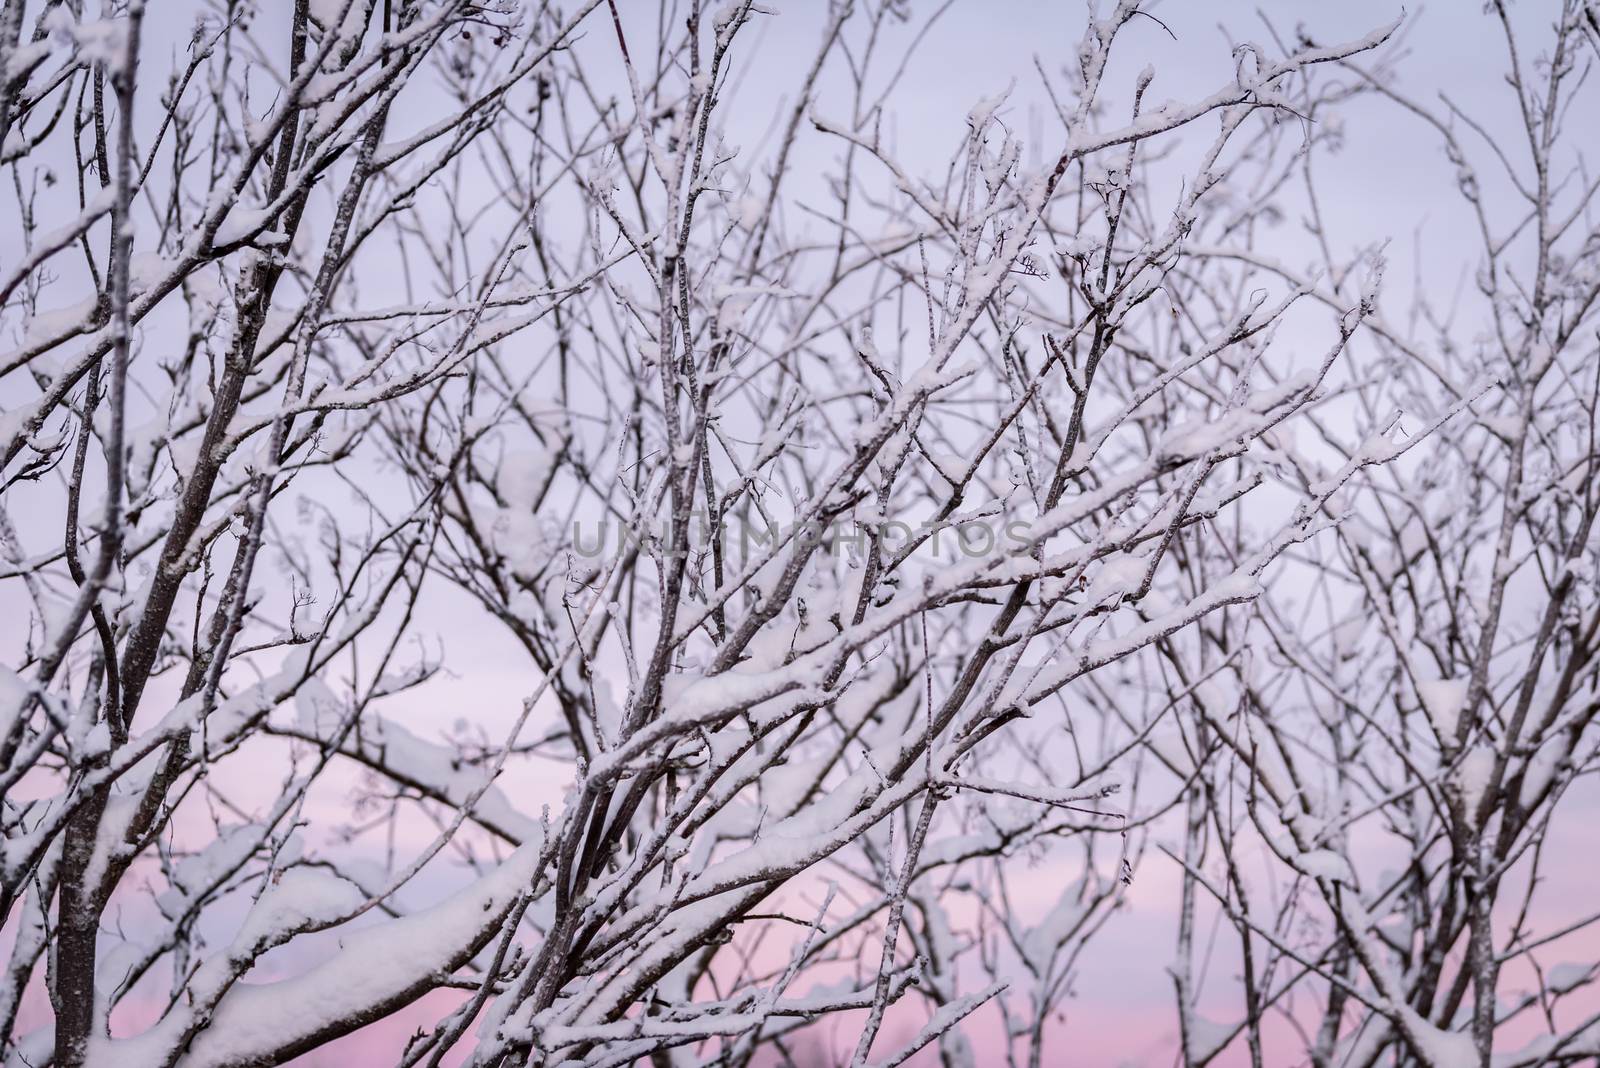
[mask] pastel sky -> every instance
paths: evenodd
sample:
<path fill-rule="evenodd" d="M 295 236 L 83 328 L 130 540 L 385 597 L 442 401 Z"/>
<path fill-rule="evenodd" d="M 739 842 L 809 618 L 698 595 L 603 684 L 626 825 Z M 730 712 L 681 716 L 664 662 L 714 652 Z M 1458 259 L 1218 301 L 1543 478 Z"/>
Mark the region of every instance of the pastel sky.
<path fill-rule="evenodd" d="M 972 104 L 1015 83 L 1001 116 L 1026 141 L 1025 163 L 1049 156 L 1056 136 L 1034 62 L 1056 71 L 1071 61 L 1083 26 L 1084 5 L 1060 0 L 979 0 L 957 3 L 932 23 L 890 99 L 890 135 L 905 160 L 933 171 L 959 142 Z M 1328 228 L 1346 253 L 1386 241 L 1392 281 L 1384 306 L 1403 310 L 1416 285 L 1445 300 L 1476 265 L 1476 244 L 1461 225 L 1451 166 L 1428 131 L 1375 101 L 1361 100 L 1344 113 L 1345 149 L 1327 162 L 1321 196 Z M 1099 935 L 1079 965 L 1075 992 L 1055 1030 L 1062 1066 L 1165 1066 L 1174 1062 L 1176 1030 L 1171 979 L 1166 970 L 1174 944 L 1178 868 L 1153 847 L 1142 859 L 1122 910 Z M 1273 0 L 1192 0 L 1149 5 L 1154 17 L 1129 29 L 1109 84 L 1125 87 L 1147 62 L 1158 72 L 1151 94 L 1181 99 L 1208 92 L 1232 78 L 1231 41 L 1271 40 L 1258 6 L 1281 33 L 1303 27 L 1320 41 L 1356 37 L 1403 14 L 1393 0 Z M 462 717 L 493 731 L 509 723 L 529 685 L 530 668 L 517 648 L 456 595 L 431 596 L 425 614 L 447 646 L 450 671 L 388 709 L 422 736 L 438 735 Z M 1511 103 L 1498 79 L 1504 42 L 1477 0 L 1444 0 L 1406 13 L 1400 85 L 1421 97 L 1443 94 L 1502 129 Z M 820 0 L 786 0 L 777 14 L 761 18 L 744 53 L 760 57 L 737 71 L 738 91 L 730 111 L 727 140 L 757 149 L 815 47 L 824 5 Z M 1554 851 L 1575 859 L 1555 867 L 1539 903 L 1554 928 L 1592 901 L 1593 818 L 1600 813 L 1600 796 L 1584 786 L 1552 833 Z M 411 1030 L 432 1024 L 457 995 L 443 993 L 296 1063 L 314 1065 L 389 1064 Z M 526 813 L 560 804 L 572 770 L 555 764 L 536 764 L 513 772 L 505 787 Z M 1023 882 L 1022 909 L 1043 913 L 1074 872 L 1046 862 Z M 1277 257 L 1299 264 L 1317 258 L 1298 220 L 1289 217 L 1275 236 Z M 346 815 L 352 777 L 335 775 L 312 796 L 330 823 Z M 189 33 L 188 18 L 163 24 L 160 5 L 153 5 L 151 55 L 160 56 Z M 593 32 L 578 46 L 613 78 L 621 78 L 612 34 Z M 625 26 L 655 35 L 657 0 L 617 0 Z M 799 162 L 795 195 L 804 200 L 807 181 L 815 190 L 832 157 L 821 154 Z M 445 865 L 409 891 L 415 904 L 459 876 Z M 278 782 L 274 774 L 236 784 L 242 802 L 270 796 Z M 997 1041 L 993 1017 L 979 1015 L 972 1026 L 975 1040 Z M 825 76 L 815 108 L 828 114 L 839 85 Z M 1600 952 L 1600 939 L 1584 937 L 1570 942 L 1573 952 Z M 1536 4 L 1518 4 L 1517 17 L 1537 27 Z M 42 1020 L 49 1006 L 37 990 L 28 1010 Z M 1242 1047 L 1214 1062 L 1225 1068 L 1244 1063 Z M 913 20 L 925 20 L 936 4 L 912 3 Z M 139 1006 L 130 1006 L 118 1025 L 138 1026 Z M 1213 965 L 1221 974 L 1234 966 L 1224 947 Z M 11 641 L 16 621 L 6 620 L 0 636 Z M 912 1063 L 934 1063 L 931 1051 Z"/>

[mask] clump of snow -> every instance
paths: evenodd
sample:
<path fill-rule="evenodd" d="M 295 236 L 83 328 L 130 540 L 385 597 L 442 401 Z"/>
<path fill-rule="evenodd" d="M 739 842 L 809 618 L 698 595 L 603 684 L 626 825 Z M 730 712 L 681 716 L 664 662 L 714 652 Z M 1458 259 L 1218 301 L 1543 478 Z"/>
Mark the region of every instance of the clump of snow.
<path fill-rule="evenodd" d="M 1158 454 L 1173 460 L 1184 460 L 1203 454 L 1240 438 L 1249 430 L 1251 422 L 1251 413 L 1241 409 L 1235 409 L 1214 420 L 1201 419 L 1181 424 L 1166 433 L 1161 440 Z"/>
<path fill-rule="evenodd" d="M 1409 1007 L 1402 1007 L 1401 1011 L 1405 1017 L 1406 1029 L 1421 1048 L 1427 1062 L 1437 1068 L 1475 1068 L 1480 1063 L 1477 1051 L 1469 1033 L 1444 1031 L 1435 1026 Z"/>
<path fill-rule="evenodd" d="M 955 453 L 939 451 L 933 451 L 928 454 L 928 458 L 941 477 L 952 485 L 958 485 L 965 475 L 969 462 L 965 457 Z"/>
<path fill-rule="evenodd" d="M 1495 751 L 1487 745 L 1477 745 L 1468 751 L 1462 759 L 1455 774 L 1456 784 L 1461 793 L 1464 808 L 1469 816 L 1476 811 L 1489 784 L 1495 764 Z"/>
<path fill-rule="evenodd" d="M 1239 1026 L 1220 1023 L 1191 1011 L 1186 1024 L 1186 1042 L 1188 1059 L 1195 1063 L 1204 1063 L 1217 1055 L 1240 1030 Z"/>
<path fill-rule="evenodd" d="M 317 25 L 341 38 L 354 35 L 363 28 L 367 5 L 360 0 L 310 0 L 308 7 L 310 17 Z"/>
<path fill-rule="evenodd" d="M 1467 696 L 1468 679 L 1435 679 L 1417 682 L 1418 696 L 1435 731 L 1440 739 L 1454 738 L 1458 727 L 1460 714 Z"/>
<path fill-rule="evenodd" d="M 1548 970 L 1545 977 L 1546 988 L 1552 993 L 1559 994 L 1567 993 L 1591 982 L 1600 970 L 1600 963 L 1565 962 Z"/>
<path fill-rule="evenodd" d="M 730 207 L 730 214 L 743 229 L 752 231 L 758 226 L 766 208 L 765 200 L 758 196 L 747 194 L 738 198 Z"/>
<path fill-rule="evenodd" d="M 9 732 L 10 726 L 28 700 L 31 689 L 23 678 L 4 666 L 0 666 L 0 729 Z"/>
<path fill-rule="evenodd" d="M 1356 882 L 1355 876 L 1348 862 L 1339 854 L 1327 849 L 1321 849 L 1298 854 L 1297 865 L 1306 875 L 1322 880 L 1354 886 Z"/>
<path fill-rule="evenodd" d="M 1136 590 L 1142 582 L 1148 565 L 1141 556 L 1130 553 L 1117 553 L 1107 558 L 1095 574 L 1085 595 L 1088 604 L 1097 604 L 1121 594 Z"/>
<path fill-rule="evenodd" d="M 297 719 L 301 726 L 310 731 L 331 732 L 338 724 L 342 716 L 343 703 L 320 678 L 314 676 L 307 679 L 296 692 L 294 701 Z"/>
<path fill-rule="evenodd" d="M 202 897 L 243 863 L 261 844 L 260 828 L 252 824 L 236 824 L 220 830 L 218 836 L 199 852 L 183 858 L 174 865 L 168 877 L 170 888 L 156 897 L 157 906 L 169 917 L 176 917 L 194 900 Z"/>
<path fill-rule="evenodd" d="M 1006 89 L 997 94 L 980 99 L 967 114 L 968 122 L 974 130 L 982 130 L 989 122 L 995 111 L 1004 104 L 1015 87 L 1015 78 Z"/>
<path fill-rule="evenodd" d="M 1051 910 L 1024 937 L 1021 944 L 1022 951 L 1032 970 L 1038 975 L 1047 975 L 1052 958 L 1063 944 L 1082 923 L 1086 914 L 1084 905 L 1086 885 L 1084 879 L 1079 879 L 1066 887 Z"/>
<path fill-rule="evenodd" d="M 719 286 L 714 290 L 713 299 L 718 308 L 717 325 L 719 335 L 726 336 L 738 330 L 746 311 L 753 306 L 759 297 L 768 295 L 782 297 L 793 296 L 792 290 L 777 286 Z"/>
<path fill-rule="evenodd" d="M 235 945 L 247 952 L 256 946 L 273 944 L 289 934 L 320 928 L 342 920 L 362 904 L 367 896 L 354 884 L 329 872 L 301 866 L 278 874 L 273 883 L 250 910 L 235 938 Z"/>
<path fill-rule="evenodd" d="M 273 213 L 264 207 L 235 206 L 228 214 L 213 238 L 213 244 L 219 246 L 231 244 L 244 239 L 255 232 L 265 230 Z"/>
<path fill-rule="evenodd" d="M 535 450 L 514 450 L 503 456 L 496 472 L 495 483 L 496 491 L 509 508 L 532 510 L 543 494 L 553 471 L 555 452 L 549 448 Z"/>
<path fill-rule="evenodd" d="M 123 1065 L 173 1062 L 187 1041 L 182 1064 L 192 1066 L 240 1064 L 262 1059 L 267 1051 L 281 1050 L 326 1034 L 338 1022 L 375 1006 L 417 993 L 464 963 L 499 927 L 504 913 L 540 868 L 542 844 L 521 847 L 497 868 L 436 906 L 372 927 L 346 933 L 336 956 L 292 978 L 266 983 L 237 983 L 227 990 L 211 1016 L 210 1024 L 190 1039 L 185 1032 L 191 1013 L 176 1010 L 141 1035 L 124 1039 L 95 1038 L 90 1062 Z M 285 909 L 324 910 L 332 899 L 332 887 L 302 884 L 289 890 Z M 204 964 L 191 985 L 202 989 L 217 982 L 227 965 L 218 957 Z"/>
<path fill-rule="evenodd" d="M 517 508 L 501 509 L 490 527 L 491 541 L 495 548 L 505 559 L 514 575 L 526 581 L 534 581 L 552 559 L 552 540 L 543 521 L 529 509 Z"/>
<path fill-rule="evenodd" d="M 98 304 L 98 296 L 91 295 L 63 307 L 36 313 L 27 320 L 24 328 L 23 347 L 30 347 L 46 343 L 53 343 L 74 333 L 86 329 L 92 321 Z"/>
<path fill-rule="evenodd" d="M 1519 804 L 1525 808 L 1531 805 L 1560 770 L 1565 757 L 1566 745 L 1564 739 L 1558 736 L 1545 742 L 1528 760 L 1523 776 L 1519 793 Z"/>

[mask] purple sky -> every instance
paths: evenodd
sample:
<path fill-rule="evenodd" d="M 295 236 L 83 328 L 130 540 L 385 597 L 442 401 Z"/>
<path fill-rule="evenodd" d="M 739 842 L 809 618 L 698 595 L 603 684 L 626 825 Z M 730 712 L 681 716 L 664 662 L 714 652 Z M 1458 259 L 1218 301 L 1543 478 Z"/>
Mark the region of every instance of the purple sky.
<path fill-rule="evenodd" d="M 965 116 L 975 101 L 1016 83 L 1001 116 L 1028 144 L 1030 162 L 1053 152 L 1058 136 L 1034 67 L 1035 58 L 1054 73 L 1071 59 L 1082 29 L 1083 5 L 1040 0 L 956 4 L 930 28 L 890 100 L 892 140 L 908 164 L 939 167 L 965 133 Z M 1325 163 L 1320 193 L 1329 231 L 1345 254 L 1387 240 L 1391 274 L 1384 307 L 1404 309 L 1416 283 L 1444 302 L 1477 263 L 1476 240 L 1464 229 L 1452 172 L 1435 137 L 1388 105 L 1362 100 L 1346 109 L 1344 152 Z M 1176 1035 L 1171 981 L 1165 970 L 1173 949 L 1178 868 L 1152 848 L 1138 869 L 1123 912 L 1110 922 L 1083 959 L 1062 1032 L 1066 1065 L 1171 1064 Z M 386 709 L 422 735 L 438 734 L 461 716 L 495 730 L 509 723 L 529 682 L 523 655 L 458 596 L 441 592 L 431 596 L 426 613 L 447 645 L 450 672 Z M 1130 27 L 1108 82 L 1116 101 L 1146 62 L 1155 67 L 1154 99 L 1200 95 L 1233 78 L 1229 40 L 1270 40 L 1254 2 L 1153 4 L 1154 16 Z M 1497 129 L 1505 128 L 1510 100 L 1499 80 L 1505 47 L 1496 27 L 1474 1 L 1409 12 L 1398 83 L 1408 92 L 1433 100 L 1441 92 Z M 762 18 L 742 54 L 761 57 L 740 70 L 727 139 L 758 149 L 776 108 L 814 52 L 823 3 L 788 0 L 780 14 Z M 1553 832 L 1553 845 L 1575 860 L 1556 867 L 1541 903 L 1554 927 L 1592 895 L 1591 877 L 1582 858 L 1592 852 L 1590 821 L 1600 808 L 1592 791 L 1567 803 L 1568 816 Z M 1291 34 L 1299 24 L 1320 41 L 1358 36 L 1400 14 L 1398 4 L 1361 0 L 1332 4 L 1294 0 L 1270 5 L 1277 30 Z M 445 994 L 300 1062 L 306 1064 L 387 1063 L 412 1028 L 435 1020 L 452 996 Z M 506 787 L 526 813 L 559 803 L 571 769 L 538 764 L 512 772 Z M 1046 862 L 1024 884 L 1023 911 L 1044 912 L 1072 872 Z M 1283 260 L 1304 265 L 1317 257 L 1298 219 L 1290 217 L 1267 243 Z M 803 200 L 832 162 L 833 147 L 818 147 L 815 157 L 800 160 L 793 195 Z M 618 0 L 624 21 L 643 39 L 655 35 L 656 0 Z M 595 27 L 579 47 L 618 78 L 614 36 Z M 313 797 L 330 820 L 340 818 L 351 778 L 335 775 Z M 169 41 L 187 37 L 188 21 L 163 22 L 156 8 L 150 55 L 165 56 Z M 824 77 L 815 108 L 826 115 L 844 108 L 835 71 Z M 259 782 L 239 784 L 242 800 L 271 795 L 277 780 L 264 775 Z M 1536 28 L 1534 5 L 1518 5 L 1516 16 Z M 0 620 L 0 638 L 15 640 L 16 619 Z M 919 22 L 934 5 L 913 4 Z M 1224 949 L 1213 967 L 1232 967 Z M 1242 1063 L 1236 1050 L 1216 1063 Z M 47 1011 L 40 996 L 31 1011 Z"/>

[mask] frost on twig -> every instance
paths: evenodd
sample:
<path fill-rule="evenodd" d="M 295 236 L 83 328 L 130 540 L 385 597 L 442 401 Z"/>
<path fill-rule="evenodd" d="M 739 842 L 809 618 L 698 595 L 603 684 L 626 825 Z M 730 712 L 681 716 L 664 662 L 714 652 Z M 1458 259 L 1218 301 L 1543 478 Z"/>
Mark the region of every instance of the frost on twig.
<path fill-rule="evenodd" d="M 1595 762 L 1596 248 L 1585 227 L 1595 186 L 1565 148 L 1596 30 L 1589 9 L 1567 0 L 1537 62 L 1503 11 L 1519 139 L 1409 89 L 1390 66 L 1395 24 L 1338 44 L 1302 33 L 1220 50 L 1203 87 L 1169 101 L 1165 65 L 1124 62 L 1179 34 L 1130 0 L 1095 4 L 1074 44 L 907 131 L 908 80 L 946 10 L 875 0 L 780 13 L 745 0 L 679 6 L 669 19 L 622 0 L 546 5 L 421 0 L 152 5 L 5 4 L 0 12 L 0 160 L 11 173 L 0 276 L 0 576 L 11 626 L 0 682 L 0 1052 L 9 1064 L 242 1067 L 313 1056 L 410 1065 L 792 1063 L 1060 1063 L 1098 953 L 1130 914 L 1175 944 L 1165 1031 L 1181 1063 L 1425 1064 L 1552 1063 L 1595 1054 L 1591 967 L 1546 967 L 1594 917 L 1549 922 L 1531 906 L 1561 800 Z M 1481 250 L 1468 314 L 1401 282 L 1397 249 L 1333 231 L 1318 192 L 1347 107 L 1387 106 L 1442 144 Z M 1535 1015 L 1549 1033 L 1507 1052 Z"/>

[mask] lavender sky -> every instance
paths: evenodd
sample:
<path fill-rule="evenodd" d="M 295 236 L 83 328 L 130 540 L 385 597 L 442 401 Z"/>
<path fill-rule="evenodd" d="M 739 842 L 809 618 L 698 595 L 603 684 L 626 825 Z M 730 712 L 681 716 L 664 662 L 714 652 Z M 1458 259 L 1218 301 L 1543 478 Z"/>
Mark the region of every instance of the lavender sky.
<path fill-rule="evenodd" d="M 1107 84 L 1126 87 L 1145 63 L 1155 67 L 1154 98 L 1203 95 L 1233 77 L 1235 43 L 1272 40 L 1270 26 L 1286 36 L 1301 27 L 1320 41 L 1355 37 L 1404 15 L 1403 31 L 1385 52 L 1406 91 L 1430 99 L 1442 93 L 1495 129 L 1510 128 L 1512 101 L 1498 77 L 1504 62 L 1504 40 L 1476 0 L 1459 0 L 1411 10 L 1380 0 L 1247 2 L 1194 0 L 1149 5 L 1153 17 L 1130 27 Z M 973 103 L 1014 85 L 999 116 L 1025 140 L 1024 166 L 1031 169 L 1053 153 L 1056 130 L 1034 64 L 1058 72 L 1070 62 L 1084 23 L 1084 5 L 1053 0 L 994 0 L 953 4 L 913 3 L 901 47 L 918 28 L 928 25 L 888 102 L 890 138 L 906 163 L 935 172 L 961 141 Z M 1343 110 L 1344 149 L 1323 162 L 1320 197 L 1326 228 L 1343 255 L 1385 244 L 1391 273 L 1381 308 L 1401 318 L 1419 288 L 1445 307 L 1470 276 L 1479 254 L 1454 191 L 1454 169 L 1429 131 L 1379 101 L 1360 99 Z M 1174 940 L 1178 868 L 1153 847 L 1142 857 L 1123 909 L 1090 945 L 1060 1027 L 1075 1066 L 1172 1064 L 1177 1033 L 1168 971 Z M 530 668 L 509 637 L 488 626 L 462 596 L 440 589 L 427 596 L 424 615 L 448 651 L 449 671 L 386 710 L 422 736 L 438 735 L 463 718 L 493 732 L 509 723 L 529 685 Z M 813 54 L 825 7 L 821 0 L 785 0 L 751 30 L 726 115 L 726 139 L 759 155 L 781 106 Z M 1592 892 L 1593 820 L 1600 808 L 1591 789 L 1568 803 L 1565 821 L 1552 832 L 1555 847 L 1573 860 L 1559 867 L 1541 903 L 1556 924 Z M 300 1060 L 307 1065 L 386 1063 L 413 1027 L 434 1021 L 453 995 L 440 994 L 350 1039 Z M 570 766 L 533 764 L 511 772 L 505 787 L 526 813 L 559 804 L 572 775 Z M 1264 243 L 1275 257 L 1302 267 L 1321 260 L 1300 219 L 1290 215 Z M 814 138 L 798 163 L 789 196 L 821 198 L 833 151 Z M 152 7 L 146 54 L 156 67 L 189 33 L 190 19 Z M 1023 884 L 1022 910 L 1042 913 L 1074 872 L 1046 861 Z M 614 37 L 597 21 L 577 46 L 600 76 L 624 84 Z M 617 0 L 624 27 L 643 39 L 654 37 L 659 9 L 655 0 Z M 312 796 L 330 823 L 345 816 L 351 776 L 333 775 Z M 452 885 L 458 874 L 442 864 L 406 892 L 418 903 Z M 823 115 L 844 106 L 837 71 L 825 71 L 814 108 Z M 274 769 L 263 769 L 258 781 L 237 782 L 241 801 L 270 797 L 279 782 Z M 1323 342 L 1309 330 L 1299 338 L 1292 320 L 1278 345 L 1313 353 Z M 21 641 L 16 614 L 0 615 L 0 642 Z M 1536 32 L 1542 14 L 1537 4 L 1518 4 L 1514 15 Z M 23 535 L 45 538 L 50 527 L 20 516 Z M 994 1035 L 995 1021 L 985 1014 L 974 1023 L 974 1035 Z M 309 959 L 299 949 L 279 967 L 301 969 Z M 37 990 L 29 1009 L 42 1019 L 49 1006 Z M 1470 340 L 1475 329 L 1469 301 L 1460 336 Z M 10 239 L 16 221 L 0 219 L 0 239 Z M 1233 967 L 1227 951 L 1219 949 L 1215 969 Z M 1223 1055 L 1219 1065 L 1242 1063 L 1242 1051 Z M 847 1043 L 848 1017 L 833 1025 Z M 136 1005 L 122 1022 L 135 1025 Z"/>

